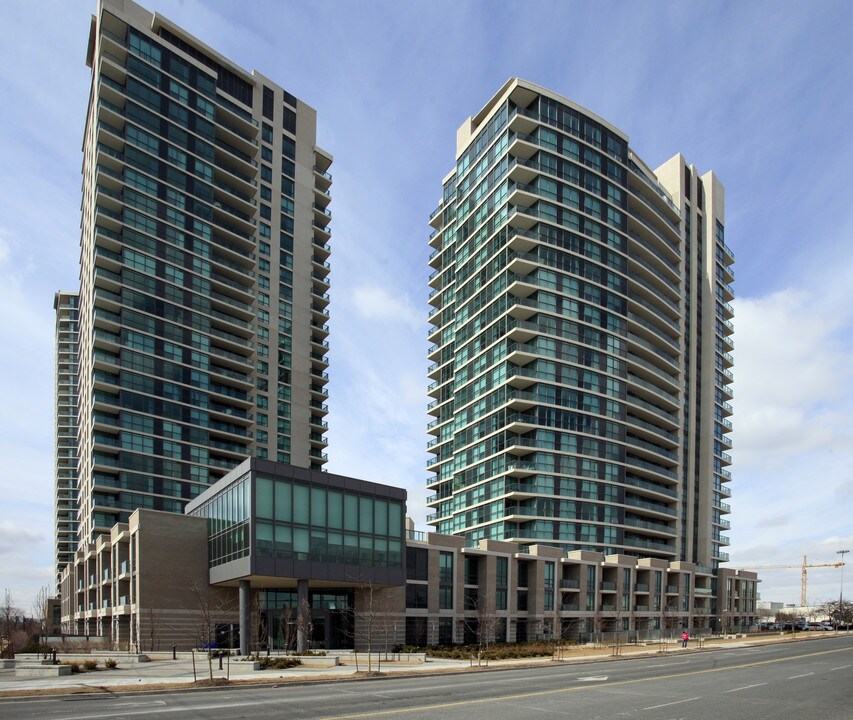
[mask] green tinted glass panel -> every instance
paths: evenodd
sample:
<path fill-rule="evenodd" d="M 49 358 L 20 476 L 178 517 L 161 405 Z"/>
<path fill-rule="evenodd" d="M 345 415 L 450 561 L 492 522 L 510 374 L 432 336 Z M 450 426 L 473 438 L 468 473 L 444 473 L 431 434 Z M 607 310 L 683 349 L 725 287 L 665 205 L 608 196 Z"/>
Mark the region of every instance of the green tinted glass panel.
<path fill-rule="evenodd" d="M 358 560 L 358 536 L 349 534 L 344 535 L 344 559 L 347 564 L 357 564 Z"/>
<path fill-rule="evenodd" d="M 310 488 L 311 498 L 311 513 L 310 511 L 311 524 L 315 526 L 326 526 L 326 491 L 322 488 Z"/>
<path fill-rule="evenodd" d="M 288 558 L 292 556 L 293 546 L 292 532 L 291 527 L 275 526 L 275 553 L 277 557 L 281 557 Z"/>
<path fill-rule="evenodd" d="M 341 533 L 329 532 L 327 536 L 327 558 L 329 562 L 341 562 L 343 558 L 343 536 Z"/>
<path fill-rule="evenodd" d="M 297 559 L 307 559 L 307 554 L 310 548 L 309 539 L 309 533 L 307 529 L 303 528 L 293 528 L 293 546 Z"/>
<path fill-rule="evenodd" d="M 288 522 L 292 520 L 292 487 L 290 483 L 276 482 L 275 487 L 275 519 L 279 521 L 284 521 Z"/>
<path fill-rule="evenodd" d="M 274 548 L 273 541 L 273 526 L 265 523 L 257 523 L 255 527 L 256 543 L 257 552 L 260 557 L 269 557 L 273 555 Z"/>
<path fill-rule="evenodd" d="M 402 558 L 401 545 L 400 541 L 394 540 L 390 540 L 388 543 L 388 566 L 394 568 L 400 568 L 402 565 Z"/>
<path fill-rule="evenodd" d="M 255 513 L 257 518 L 271 519 L 273 516 L 273 482 L 271 479 L 258 477 L 256 480 L 256 502 Z"/>
<path fill-rule="evenodd" d="M 374 564 L 379 567 L 386 567 L 388 563 L 388 540 L 376 538 L 374 541 Z"/>
<path fill-rule="evenodd" d="M 359 528 L 360 532 L 373 533 L 373 499 L 366 497 L 359 497 Z"/>
<path fill-rule="evenodd" d="M 297 484 L 293 486 L 293 522 L 308 525 L 310 516 L 309 513 L 309 487 Z"/>
<path fill-rule="evenodd" d="M 388 535 L 388 501 L 381 499 L 374 499 L 374 533 L 378 535 Z"/>
<path fill-rule="evenodd" d="M 373 538 L 369 537 L 361 536 L 359 538 L 359 563 L 366 565 L 373 565 Z"/>
<path fill-rule="evenodd" d="M 393 537 L 400 537 L 402 532 L 402 507 L 400 503 L 391 501 L 389 504 L 389 526 L 388 534 Z"/>
<path fill-rule="evenodd" d="M 346 495 L 344 497 L 344 530 L 358 531 L 358 496 Z"/>
<path fill-rule="evenodd" d="M 329 491 L 327 495 L 328 501 L 328 512 L 327 525 L 329 528 L 340 529 L 343 527 L 343 497 L 341 493 L 333 491 Z"/>

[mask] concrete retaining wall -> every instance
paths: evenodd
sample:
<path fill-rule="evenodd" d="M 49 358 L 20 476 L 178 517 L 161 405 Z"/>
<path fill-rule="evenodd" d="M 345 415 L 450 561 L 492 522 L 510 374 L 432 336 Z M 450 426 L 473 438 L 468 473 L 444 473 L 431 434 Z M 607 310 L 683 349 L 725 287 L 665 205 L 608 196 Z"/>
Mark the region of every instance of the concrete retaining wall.
<path fill-rule="evenodd" d="M 15 676 L 23 678 L 48 677 L 58 677 L 72 674 L 71 667 L 67 665 L 42 665 L 20 666 L 15 667 Z"/>

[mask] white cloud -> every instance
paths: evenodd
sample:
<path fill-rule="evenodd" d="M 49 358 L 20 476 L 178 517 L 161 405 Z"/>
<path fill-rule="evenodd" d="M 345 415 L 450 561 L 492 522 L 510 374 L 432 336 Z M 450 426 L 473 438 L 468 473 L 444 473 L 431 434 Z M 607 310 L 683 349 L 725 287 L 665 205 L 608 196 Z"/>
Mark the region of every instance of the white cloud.
<path fill-rule="evenodd" d="M 813 562 L 834 562 L 835 552 L 851 544 L 853 505 L 853 285 L 847 281 L 852 264 L 839 257 L 839 262 L 822 268 L 818 278 L 804 273 L 800 288 L 790 288 L 763 296 L 735 301 L 736 385 L 732 520 L 737 547 L 732 547 L 732 565 L 799 563 L 804 554 Z M 799 602 L 799 571 L 772 570 L 762 574 L 764 599 Z M 809 572 L 809 600 L 826 600 L 838 595 L 838 577 L 830 570 Z"/>
<path fill-rule="evenodd" d="M 377 285 L 360 285 L 353 290 L 352 301 L 356 310 L 363 319 L 370 321 L 380 321 L 401 322 L 414 329 L 426 328 L 424 313 L 417 310 L 408 297 L 395 297 L 384 287 Z"/>
<path fill-rule="evenodd" d="M 733 402 L 736 412 L 736 445 L 733 451 L 740 468 L 766 468 L 769 458 L 775 470 L 791 457 L 819 451 L 834 452 L 846 448 L 853 437 L 853 407 L 850 403 L 853 386 L 853 354 L 850 343 L 853 332 L 850 307 L 853 302 L 853 294 L 843 302 L 813 293 L 788 289 L 762 298 L 748 298 L 735 302 L 736 318 L 736 398 Z"/>

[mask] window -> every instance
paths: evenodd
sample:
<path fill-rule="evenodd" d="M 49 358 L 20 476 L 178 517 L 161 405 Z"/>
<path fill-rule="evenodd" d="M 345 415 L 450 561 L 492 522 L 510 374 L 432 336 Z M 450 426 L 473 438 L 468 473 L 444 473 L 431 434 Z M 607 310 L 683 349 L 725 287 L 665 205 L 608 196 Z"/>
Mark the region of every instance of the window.
<path fill-rule="evenodd" d="M 410 580 L 417 580 L 426 581 L 428 578 L 428 551 L 422 548 L 406 547 L 406 577 Z"/>
<path fill-rule="evenodd" d="M 475 556 L 466 555 L 464 559 L 465 573 L 465 584 L 476 585 L 479 583 L 479 575 L 478 571 L 479 565 L 479 558 Z"/>
<path fill-rule="evenodd" d="M 413 609 L 425 609 L 428 607 L 427 600 L 427 585 L 410 583 L 406 585 L 406 607 Z"/>
<path fill-rule="evenodd" d="M 295 112 L 285 106 L 283 109 L 283 128 L 294 135 L 296 132 L 296 123 L 297 117 Z"/>
<path fill-rule="evenodd" d="M 441 551 L 439 555 L 439 609 L 453 609 L 453 553 Z"/>
<path fill-rule="evenodd" d="M 554 562 L 545 562 L 544 573 L 544 581 L 543 608 L 546 612 L 554 610 L 555 566 Z"/>
<path fill-rule="evenodd" d="M 508 568 L 508 558 L 499 556 L 496 560 L 496 575 L 495 610 L 507 610 L 507 605 Z"/>
<path fill-rule="evenodd" d="M 262 110 L 264 117 L 272 121 L 274 117 L 274 92 L 271 88 L 263 87 L 262 102 Z"/>

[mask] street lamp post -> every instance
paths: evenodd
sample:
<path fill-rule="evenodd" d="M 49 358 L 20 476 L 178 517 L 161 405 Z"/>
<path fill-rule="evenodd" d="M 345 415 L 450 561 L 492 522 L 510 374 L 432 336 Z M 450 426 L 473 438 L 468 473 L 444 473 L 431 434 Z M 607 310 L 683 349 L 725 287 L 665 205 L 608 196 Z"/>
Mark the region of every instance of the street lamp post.
<path fill-rule="evenodd" d="M 838 611 L 838 618 L 836 628 L 836 633 L 843 614 L 842 610 L 843 608 L 843 596 L 844 556 L 850 552 L 849 550 L 836 551 L 841 557 L 841 576 L 839 600 Z"/>

